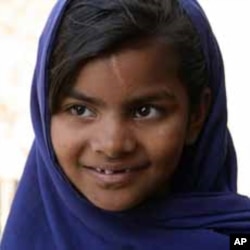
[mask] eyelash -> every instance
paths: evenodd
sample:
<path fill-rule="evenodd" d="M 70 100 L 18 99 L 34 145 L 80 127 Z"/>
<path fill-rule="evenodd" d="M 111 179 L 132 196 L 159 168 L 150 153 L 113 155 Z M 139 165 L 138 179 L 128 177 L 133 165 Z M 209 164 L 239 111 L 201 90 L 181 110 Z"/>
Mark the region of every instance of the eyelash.
<path fill-rule="evenodd" d="M 138 120 L 147 120 L 161 118 L 165 113 L 166 115 L 166 109 L 162 107 L 150 104 L 145 104 L 143 105 L 132 107 L 128 113 L 135 119 Z M 70 113 L 71 115 L 79 117 L 87 118 L 91 118 L 96 117 L 96 112 L 92 111 L 94 110 L 89 108 L 85 105 L 81 104 L 74 104 L 67 108 L 66 111 Z M 147 111 L 145 116 L 143 116 L 143 114 L 138 115 L 138 111 L 143 111 L 143 108 L 149 109 L 150 111 L 149 115 L 148 116 Z M 83 114 L 79 114 L 80 111 L 80 113 L 82 112 Z M 87 111 L 87 116 L 86 114 L 84 115 Z M 153 115 L 152 113 L 153 110 Z"/>
<path fill-rule="evenodd" d="M 155 105 L 149 104 L 145 104 L 147 105 L 142 105 L 138 107 L 135 108 L 133 112 L 133 116 L 137 119 L 153 119 L 157 118 L 155 119 L 162 117 L 166 112 L 166 110 L 162 107 L 160 107 Z M 140 110 L 141 112 L 143 108 L 149 109 L 151 111 L 153 110 L 153 115 L 152 112 L 151 113 L 151 115 L 142 116 L 144 115 L 137 116 L 136 113 Z"/>
<path fill-rule="evenodd" d="M 72 115 L 82 117 L 95 117 L 96 115 L 94 111 L 89 108 L 85 105 L 79 104 L 74 104 L 76 105 L 72 105 L 68 108 L 65 110 L 67 111 Z M 83 113 L 87 112 L 92 114 L 85 115 L 81 114 L 78 114 L 78 112 L 83 112 Z M 80 109 L 82 110 L 79 110 Z"/>

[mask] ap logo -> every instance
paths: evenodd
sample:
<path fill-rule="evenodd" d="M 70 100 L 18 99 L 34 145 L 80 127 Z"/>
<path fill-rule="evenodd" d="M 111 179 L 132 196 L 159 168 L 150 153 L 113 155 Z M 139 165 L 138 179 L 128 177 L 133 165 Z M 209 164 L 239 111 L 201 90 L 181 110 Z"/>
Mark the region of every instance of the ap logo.
<path fill-rule="evenodd" d="M 234 234 L 230 236 L 230 250 L 242 250 L 246 249 L 250 250 L 250 233 L 249 235 L 243 234 Z"/>

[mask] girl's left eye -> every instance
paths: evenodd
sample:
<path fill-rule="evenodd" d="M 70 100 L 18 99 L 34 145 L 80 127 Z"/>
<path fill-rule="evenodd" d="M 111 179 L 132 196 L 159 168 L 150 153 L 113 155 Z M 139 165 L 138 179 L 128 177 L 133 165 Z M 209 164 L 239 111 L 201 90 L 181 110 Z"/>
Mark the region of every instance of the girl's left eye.
<path fill-rule="evenodd" d="M 74 105 L 72 106 L 68 109 L 71 114 L 76 116 L 83 117 L 91 117 L 95 116 L 94 112 L 87 108 L 86 106 L 82 105 Z"/>
<path fill-rule="evenodd" d="M 142 106 L 141 106 L 135 110 L 134 114 L 135 118 L 143 119 L 144 117 L 144 119 L 157 118 L 161 115 L 161 110 L 158 108 L 151 105 L 144 105 Z"/>

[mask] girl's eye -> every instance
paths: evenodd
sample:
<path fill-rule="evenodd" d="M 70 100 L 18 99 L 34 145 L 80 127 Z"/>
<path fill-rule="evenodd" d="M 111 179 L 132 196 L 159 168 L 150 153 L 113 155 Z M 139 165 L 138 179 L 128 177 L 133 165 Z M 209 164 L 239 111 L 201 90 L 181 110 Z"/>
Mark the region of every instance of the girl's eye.
<path fill-rule="evenodd" d="M 151 105 L 145 105 L 140 107 L 135 110 L 135 117 L 138 118 L 147 118 L 145 119 L 153 118 L 157 118 L 159 117 L 161 113 L 160 114 L 160 110 L 155 107 Z"/>
<path fill-rule="evenodd" d="M 73 115 L 83 117 L 92 117 L 96 115 L 92 112 L 94 111 L 92 111 L 85 106 L 83 105 L 74 105 L 69 108 L 69 112 Z"/>

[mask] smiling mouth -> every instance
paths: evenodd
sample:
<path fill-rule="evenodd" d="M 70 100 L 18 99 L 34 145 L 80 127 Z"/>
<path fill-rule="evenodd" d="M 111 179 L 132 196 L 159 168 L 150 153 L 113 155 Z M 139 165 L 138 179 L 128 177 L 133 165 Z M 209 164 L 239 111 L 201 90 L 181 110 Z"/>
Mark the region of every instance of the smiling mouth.
<path fill-rule="evenodd" d="M 84 166 L 83 167 L 90 170 L 98 173 L 104 175 L 111 175 L 126 174 L 139 171 L 145 169 L 149 167 L 149 164 L 146 164 L 141 166 L 135 167 L 125 167 L 121 169 L 111 169 L 113 170 L 106 168 L 98 167 Z"/>

